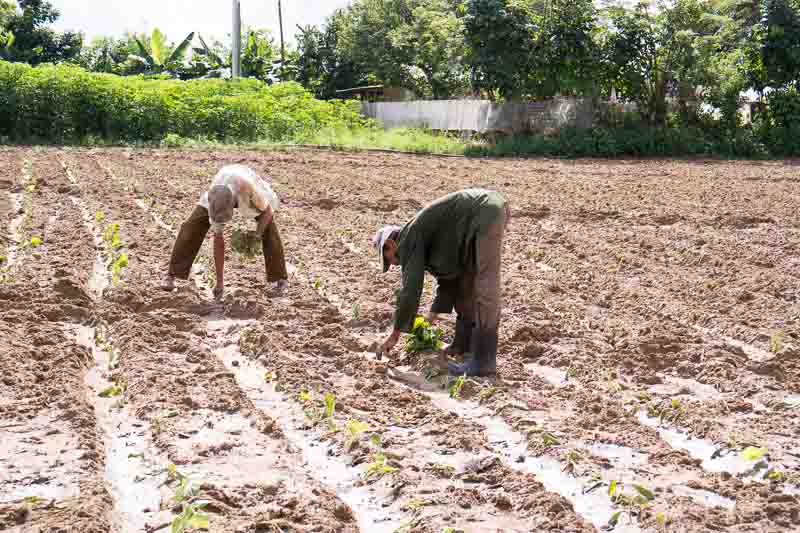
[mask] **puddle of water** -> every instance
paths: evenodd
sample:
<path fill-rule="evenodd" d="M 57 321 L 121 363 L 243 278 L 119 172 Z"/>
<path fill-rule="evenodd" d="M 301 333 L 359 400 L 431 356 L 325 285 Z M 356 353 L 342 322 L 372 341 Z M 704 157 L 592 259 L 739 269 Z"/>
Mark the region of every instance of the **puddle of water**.
<path fill-rule="evenodd" d="M 70 195 L 71 202 L 80 210 L 85 225 L 87 229 L 93 237 L 96 253 L 92 274 L 88 282 L 90 290 L 94 292 L 96 299 L 102 298 L 103 293 L 110 283 L 110 276 L 104 260 L 102 252 L 103 248 L 103 240 L 101 232 L 95 225 L 94 220 L 94 216 L 80 199 Z"/>
<path fill-rule="evenodd" d="M 526 364 L 525 369 L 530 372 L 541 377 L 549 383 L 557 387 L 562 387 L 568 384 L 566 372 L 567 371 L 556 368 L 538 365 L 539 364 Z"/>
<path fill-rule="evenodd" d="M 709 507 L 721 507 L 727 510 L 733 510 L 736 504 L 735 500 L 728 498 L 707 490 L 699 489 L 695 489 L 681 485 L 675 485 L 670 488 L 675 495 L 687 497 L 699 504 Z"/>
<path fill-rule="evenodd" d="M 712 386 L 698 382 L 696 380 L 673 377 L 664 377 L 664 383 L 655 385 L 649 387 L 650 392 L 660 395 L 671 396 L 675 396 L 686 392 L 686 391 L 700 399 L 705 400 L 714 400 L 719 398 L 723 395 Z"/>
<path fill-rule="evenodd" d="M 98 394 L 112 384 L 104 377 L 108 363 L 108 354 L 99 349 L 95 342 L 95 328 L 80 325 L 75 332 L 79 344 L 91 350 L 95 359 L 95 365 L 87 374 L 85 379 L 90 403 L 94 405 L 98 427 L 105 437 L 105 478 L 109 483 L 120 533 L 143 532 L 148 521 L 154 518 L 153 513 L 158 512 L 161 500 L 160 487 L 160 470 L 166 465 L 166 461 L 159 461 L 157 453 L 149 445 L 144 424 L 133 416 L 126 407 L 113 407 L 119 398 L 100 398 Z"/>
<path fill-rule="evenodd" d="M 610 460 L 619 468 L 631 468 L 646 464 L 648 460 L 648 454 L 627 447 L 611 444 L 599 443 L 595 443 L 584 447 L 589 449 L 592 454 L 596 456 L 605 458 Z"/>
<path fill-rule="evenodd" d="M 0 503 L 18 502 L 26 497 L 35 496 L 46 499 L 62 500 L 79 496 L 79 480 L 83 464 L 80 460 L 84 453 L 81 449 L 78 436 L 63 422 L 45 415 L 40 415 L 21 424 L 3 427 L 0 442 Z"/>
<path fill-rule="evenodd" d="M 720 334 L 709 328 L 694 326 L 694 328 L 706 335 L 715 337 L 734 347 L 741 349 L 750 360 L 758 362 L 762 362 L 775 356 L 768 351 L 757 347 L 750 344 L 725 335 Z"/>
<path fill-rule="evenodd" d="M 741 458 L 738 453 L 732 452 L 716 458 L 711 458 L 720 447 L 708 440 L 693 437 L 673 429 L 661 427 L 657 418 L 648 417 L 643 411 L 637 415 L 639 422 L 643 425 L 657 429 L 661 438 L 674 448 L 687 451 L 693 458 L 702 460 L 701 467 L 710 472 L 727 472 L 733 475 L 743 474 L 753 469 L 754 463 Z"/>
<path fill-rule="evenodd" d="M 583 493 L 585 487 L 590 485 L 589 480 L 574 477 L 563 471 L 563 465 L 556 459 L 549 457 L 530 457 L 527 453 L 527 441 L 524 435 L 514 430 L 501 418 L 494 416 L 475 402 L 451 399 L 447 392 L 442 392 L 436 385 L 426 382 L 423 376 L 402 368 L 397 370 L 403 375 L 401 379 L 396 379 L 397 372 L 389 374 L 397 383 L 414 390 L 421 390 L 429 396 L 433 405 L 441 409 L 453 412 L 465 419 L 469 419 L 484 426 L 489 444 L 507 466 L 516 470 L 534 475 L 538 481 L 542 483 L 548 491 L 559 494 L 572 503 L 575 512 L 599 529 L 607 525 L 611 517 L 618 509 L 612 505 L 605 491 L 599 489 L 587 494 Z M 640 531 L 637 525 L 630 524 L 620 524 L 613 530 L 624 533 L 631 533 Z"/>
<path fill-rule="evenodd" d="M 215 350 L 216 354 L 235 375 L 238 383 L 256 407 L 268 413 L 270 417 L 280 422 L 280 427 L 290 444 L 301 452 L 306 468 L 317 481 L 334 490 L 339 498 L 350 506 L 357 520 L 361 531 L 392 533 L 403 524 L 397 517 L 397 513 L 383 507 L 382 503 L 389 500 L 388 488 L 382 495 L 378 486 L 355 486 L 362 476 L 362 469 L 348 466 L 345 462 L 329 455 L 330 446 L 316 440 L 314 432 L 301 430 L 305 418 L 299 405 L 291 402 L 281 393 L 275 391 L 273 385 L 266 384 L 264 378 L 267 368 L 241 355 L 237 345 L 230 344 Z M 209 323 L 209 330 L 225 331 L 248 322 L 218 319 Z"/>

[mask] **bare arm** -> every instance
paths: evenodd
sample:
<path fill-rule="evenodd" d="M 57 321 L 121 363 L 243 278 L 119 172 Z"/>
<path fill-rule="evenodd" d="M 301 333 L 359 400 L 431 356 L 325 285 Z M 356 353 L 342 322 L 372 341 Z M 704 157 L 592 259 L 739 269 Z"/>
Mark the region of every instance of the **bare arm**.
<path fill-rule="evenodd" d="M 225 251 L 225 244 L 224 233 L 214 233 L 214 258 L 217 283 L 217 289 L 224 288 L 224 273 Z"/>
<path fill-rule="evenodd" d="M 265 209 L 261 215 L 258 220 L 257 233 L 259 237 L 263 237 L 264 232 L 271 223 L 273 219 L 273 211 L 270 205 L 268 203 Z"/>

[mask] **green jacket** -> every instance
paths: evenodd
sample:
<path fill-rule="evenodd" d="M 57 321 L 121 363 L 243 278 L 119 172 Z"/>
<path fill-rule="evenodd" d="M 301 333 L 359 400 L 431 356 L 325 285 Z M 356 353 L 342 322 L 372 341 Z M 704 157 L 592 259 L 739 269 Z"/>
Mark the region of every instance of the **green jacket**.
<path fill-rule="evenodd" d="M 476 237 L 485 234 L 489 226 L 505 210 L 505 200 L 500 193 L 482 189 L 466 189 L 440 198 L 422 210 L 402 228 L 398 238 L 398 255 L 402 270 L 402 287 L 398 294 L 394 325 L 396 330 L 410 332 L 419 306 L 426 270 L 440 281 L 456 279 L 466 272 L 475 271 L 475 247 Z"/>

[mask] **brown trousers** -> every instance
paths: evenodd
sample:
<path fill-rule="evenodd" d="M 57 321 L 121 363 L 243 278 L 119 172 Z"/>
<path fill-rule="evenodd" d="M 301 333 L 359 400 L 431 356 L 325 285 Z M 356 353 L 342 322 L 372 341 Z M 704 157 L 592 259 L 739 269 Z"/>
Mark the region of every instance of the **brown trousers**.
<path fill-rule="evenodd" d="M 173 247 L 169 267 L 169 274 L 179 279 L 188 279 L 192 266 L 210 228 L 210 223 L 207 209 L 197 205 L 189 217 L 183 222 Z M 262 241 L 262 246 L 268 282 L 273 282 L 288 279 L 284 250 L 277 226 L 274 219 L 265 230 Z"/>
<path fill-rule="evenodd" d="M 473 323 L 480 329 L 496 329 L 499 323 L 502 306 L 501 281 L 501 263 L 505 231 L 510 220 L 510 210 L 507 203 L 496 219 L 487 229 L 486 234 L 476 239 L 475 265 L 459 278 L 446 283 L 451 286 L 454 297 L 451 302 L 460 318 L 468 323 Z M 432 312 L 449 312 L 453 309 L 444 302 L 444 308 L 437 309 L 435 303 Z"/>
<path fill-rule="evenodd" d="M 476 272 L 462 276 L 460 297 L 456 301 L 456 309 L 460 315 L 459 306 L 464 311 L 463 316 L 469 320 L 470 315 L 478 328 L 482 330 L 496 330 L 499 324 L 502 305 L 501 280 L 501 263 L 505 231 L 510 220 L 510 211 L 507 203 L 504 208 L 493 223 L 489 226 L 486 234 L 478 238 L 476 242 Z"/>

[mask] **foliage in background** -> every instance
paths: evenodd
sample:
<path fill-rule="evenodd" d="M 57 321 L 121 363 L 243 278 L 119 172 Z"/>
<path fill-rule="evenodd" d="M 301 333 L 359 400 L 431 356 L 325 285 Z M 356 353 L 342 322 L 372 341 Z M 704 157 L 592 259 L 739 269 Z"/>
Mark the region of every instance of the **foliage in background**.
<path fill-rule="evenodd" d="M 168 42 L 165 35 L 156 27 L 149 38 L 135 37 L 135 42 L 138 48 L 138 55 L 131 54 L 127 60 L 141 64 L 147 74 L 159 74 L 163 72 L 174 72 L 183 65 L 186 55 L 196 34 L 191 33 L 177 46 L 173 47 Z"/>
<path fill-rule="evenodd" d="M 301 139 L 323 128 L 361 126 L 365 123 L 352 103 L 317 100 L 297 83 L 287 83 L 270 86 L 255 80 L 195 80 L 189 81 L 150 79 L 90 73 L 78 67 L 65 65 L 32 67 L 0 61 L 0 137 L 15 141 L 66 142 L 98 141 L 115 142 L 157 142 L 171 134 L 182 137 L 236 142 L 251 141 L 287 141 Z"/>
<path fill-rule="evenodd" d="M 4 41 L 6 45 L 0 49 L 0 59 L 31 64 L 52 63 L 72 60 L 80 53 L 83 40 L 81 33 L 69 32 L 59 33 L 47 27 L 59 18 L 60 12 L 45 0 L 17 0 L 19 10 L 9 9 L 6 1 L 0 8 L 0 33 L 5 34 Z M 8 35 L 14 35 L 9 45 Z"/>

